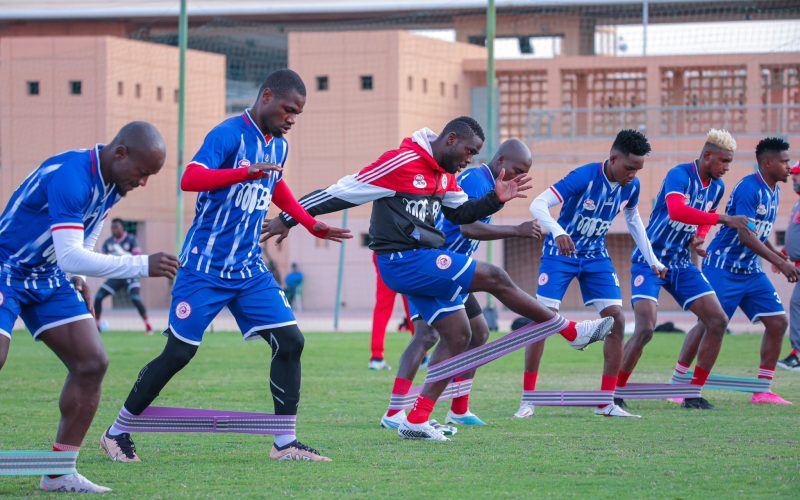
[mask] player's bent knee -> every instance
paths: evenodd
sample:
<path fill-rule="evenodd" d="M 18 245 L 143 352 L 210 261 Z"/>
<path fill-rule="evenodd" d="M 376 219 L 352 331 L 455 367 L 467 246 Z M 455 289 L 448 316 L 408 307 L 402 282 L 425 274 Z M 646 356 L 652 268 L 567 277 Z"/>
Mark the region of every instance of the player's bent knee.
<path fill-rule="evenodd" d="M 295 359 L 300 357 L 304 348 L 304 337 L 296 323 L 295 325 L 289 325 L 274 329 L 266 330 L 259 333 L 272 347 L 278 357 Z"/>
<path fill-rule="evenodd" d="M 723 336 L 725 331 L 728 321 L 724 314 L 713 314 L 703 319 L 703 323 L 706 328 L 706 333 L 716 336 Z"/>
<path fill-rule="evenodd" d="M 69 367 L 70 374 L 81 378 L 98 381 L 102 380 L 108 368 L 109 362 L 107 354 L 103 351 L 89 358 L 78 361 Z"/>
<path fill-rule="evenodd" d="M 198 347 L 182 341 L 173 335 L 169 335 L 167 343 L 161 356 L 167 359 L 170 365 L 180 370 L 189 363 L 197 351 Z"/>

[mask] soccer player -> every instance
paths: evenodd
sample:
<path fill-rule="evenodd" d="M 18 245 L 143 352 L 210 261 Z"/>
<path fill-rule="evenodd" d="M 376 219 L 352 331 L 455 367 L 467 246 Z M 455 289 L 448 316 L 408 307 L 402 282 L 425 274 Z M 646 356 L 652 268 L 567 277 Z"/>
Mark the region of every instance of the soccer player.
<path fill-rule="evenodd" d="M 108 211 L 130 191 L 147 183 L 149 177 L 159 172 L 165 160 L 166 153 L 164 140 L 156 128 L 146 122 L 131 122 L 123 127 L 109 144 L 61 153 L 46 160 L 24 180 L 12 195 L 0 219 L 0 369 L 7 358 L 14 323 L 19 315 L 35 339 L 42 342 L 59 357 L 68 371 L 59 402 L 61 417 L 53 447 L 54 451 L 78 451 L 91 424 L 99 403 L 102 381 L 109 362 L 88 306 L 89 294 L 83 275 L 113 278 L 152 276 L 174 277 L 178 266 L 178 258 L 166 254 L 113 256 L 96 253 L 93 249 Z M 44 490 L 103 493 L 111 490 L 93 483 L 77 472 L 73 474 L 41 477 L 40 487 Z"/>
<path fill-rule="evenodd" d="M 145 335 L 152 335 L 152 327 L 149 322 L 146 310 L 140 296 L 140 290 L 141 286 L 139 278 L 130 278 L 126 279 L 110 279 L 103 283 L 95 296 L 94 305 L 95 318 L 99 329 L 102 312 L 102 300 L 109 295 L 114 296 L 116 292 L 126 286 L 131 300 L 145 323 Z M 115 217 L 112 221 L 111 228 L 112 236 L 105 241 L 101 248 L 103 254 L 119 256 L 126 255 L 138 255 L 142 253 L 137 240 L 134 236 L 126 232 L 124 228 L 124 220 Z"/>
<path fill-rule="evenodd" d="M 754 232 L 722 227 L 706 250 L 701 253 L 703 257 L 703 272 L 717 295 L 729 320 L 738 306 L 754 324 L 760 320 L 765 330 L 761 348 L 761 361 L 757 378 L 772 381 L 784 334 L 788 323 L 784 309 L 777 292 L 760 265 L 759 256 L 776 266 L 789 282 L 797 283 L 800 272 L 768 239 L 776 219 L 780 198 L 779 182 L 786 182 L 790 174 L 788 144 L 784 139 L 772 137 L 760 141 L 755 149 L 758 168 L 756 172 L 743 178 L 735 187 L 726 208 L 726 215 L 747 217 L 755 227 Z M 691 366 L 705 330 L 703 323 L 698 322 L 687 335 L 678 361 L 684 366 Z M 770 391 L 752 394 L 752 404 L 770 404 L 787 405 L 792 403 Z M 701 237 L 707 231 L 707 227 L 700 227 Z"/>
<path fill-rule="evenodd" d="M 790 341 L 792 349 L 787 357 L 778 361 L 777 366 L 787 370 L 800 372 L 800 358 L 799 354 L 800 348 L 800 282 L 795 285 L 791 298 L 789 319 Z M 800 200 L 797 200 L 793 206 L 785 236 L 785 252 L 796 265 L 800 265 Z M 791 170 L 794 193 L 800 195 L 800 161 Z"/>
<path fill-rule="evenodd" d="M 269 382 L 277 415 L 297 415 L 301 379 L 300 360 L 304 340 L 283 291 L 266 268 L 258 241 L 260 229 L 271 200 L 299 220 L 315 236 L 336 241 L 350 237 L 349 231 L 327 226 L 316 221 L 298 204 L 282 176 L 282 166 L 287 158 L 288 146 L 285 137 L 302 111 L 306 100 L 306 90 L 302 79 L 294 71 L 283 69 L 270 73 L 260 89 L 253 107 L 221 123 L 210 131 L 180 180 L 183 191 L 199 192 L 195 218 L 185 240 L 180 257 L 181 263 L 173 289 L 166 346 L 160 355 L 143 367 L 121 411 L 138 416 L 148 407 L 173 376 L 189 363 L 200 345 L 205 330 L 222 308 L 227 306 L 233 314 L 245 340 L 265 339 L 273 350 Z M 277 435 L 269 457 L 276 460 L 330 461 L 316 450 L 298 441 L 294 435 Z M 116 421 L 101 437 L 101 446 L 113 460 L 124 462 L 140 461 L 129 433 L 120 431 Z"/>
<path fill-rule="evenodd" d="M 520 192 L 530 188 L 527 175 L 506 179 L 506 169 L 501 170 L 493 189 L 482 198 L 470 200 L 457 184 L 454 174 L 468 165 L 483 145 L 484 135 L 478 123 L 470 117 L 459 117 L 449 122 L 438 136 L 429 129 L 421 129 L 403 141 L 398 149 L 387 151 L 375 162 L 354 175 L 346 176 L 328 188 L 313 192 L 302 198 L 301 203 L 313 214 L 327 213 L 373 201 L 370 229 L 371 249 L 377 253 L 381 276 L 390 288 L 406 295 L 425 321 L 438 331 L 441 339 L 430 361 L 431 366 L 463 352 L 469 347 L 471 331 L 460 295 L 465 292 L 485 291 L 491 293 L 512 310 L 537 322 L 552 320 L 556 315 L 517 287 L 502 268 L 475 261 L 467 255 L 440 249 L 445 240 L 444 234 L 434 227 L 439 210 L 452 222 L 459 225 L 475 222 L 496 212 L 509 200 L 525 196 Z M 449 382 L 445 380 L 425 385 L 408 417 L 397 429 L 402 438 L 438 441 L 450 440 L 429 424 L 429 417 L 438 398 Z M 561 334 L 578 350 L 604 338 L 610 329 L 612 320 L 597 320 L 577 324 L 570 321 Z M 284 214 L 266 225 L 264 240 L 278 234 L 281 242 L 295 222 Z"/>
<path fill-rule="evenodd" d="M 654 275 L 639 248 L 632 253 L 632 300 L 635 318 L 634 334 L 625 345 L 623 359 L 618 378 L 617 387 L 626 386 L 645 345 L 651 340 L 656 321 L 658 295 L 663 286 L 684 310 L 691 310 L 707 328 L 699 349 L 698 361 L 691 384 L 700 386 L 704 385 L 718 355 L 727 322 L 727 318 L 712 288 L 700 270 L 692 263 L 690 247 L 696 247 L 703 242 L 696 234 L 698 226 L 721 224 L 737 230 L 747 229 L 748 221 L 746 216 L 715 213 L 724 193 L 724 184 L 721 179 L 730 168 L 736 148 L 735 139 L 725 130 L 711 129 L 708 133 L 700 157 L 692 162 L 678 165 L 669 170 L 658 194 L 647 229 L 647 234 L 657 257 L 668 269 L 666 276 Z M 683 408 L 712 409 L 713 405 L 703 398 L 687 398 L 683 403 Z M 688 367 L 678 362 L 676 372 L 686 373 Z M 625 408 L 624 400 L 618 399 L 615 403 Z"/>
<path fill-rule="evenodd" d="M 495 181 L 503 169 L 515 177 L 528 174 L 532 163 L 531 152 L 527 145 L 518 139 L 510 139 L 501 144 L 490 162 L 464 172 L 457 179 L 458 185 L 470 199 L 479 199 L 494 189 Z M 541 238 L 541 229 L 537 222 L 527 221 L 517 225 L 491 225 L 491 215 L 470 224 L 458 225 L 451 222 L 440 213 L 436 225 L 445 234 L 445 242 L 441 249 L 472 256 L 482 240 L 496 240 L 513 237 Z M 416 333 L 401 356 L 397 375 L 391 395 L 404 395 L 409 392 L 414 378 L 428 350 L 435 345 L 439 338 L 438 333 L 420 317 L 419 311 L 412 307 L 411 313 Z M 471 331 L 469 349 L 485 344 L 489 337 L 489 328 L 480 305 L 474 295 L 465 293 L 459 297 L 465 308 Z M 473 426 L 486 425 L 483 421 L 469 410 L 469 393 L 453 399 L 444 423 Z M 385 428 L 397 429 L 406 417 L 405 411 L 388 409 L 381 419 L 380 425 Z M 459 381 L 475 378 L 475 370 L 471 370 L 453 379 Z M 439 428 L 449 432 L 447 427 Z"/>
<path fill-rule="evenodd" d="M 638 211 L 640 185 L 636 175 L 643 168 L 645 159 L 651 148 L 645 136 L 636 130 L 621 130 L 611 147 L 608 159 L 579 167 L 538 196 L 530 206 L 531 213 L 550 231 L 545 241 L 538 279 L 537 300 L 557 312 L 571 280 L 578 279 L 585 306 L 593 305 L 601 317 L 613 317 L 614 324 L 611 333 L 604 341 L 604 367 L 601 382 L 601 390 L 614 392 L 623 352 L 623 340 L 625 319 L 621 307 L 622 301 L 618 278 L 606 248 L 606 235 L 614 218 L 623 209 L 628 229 L 642 254 L 652 276 L 665 277 L 666 269 L 655 256 Z M 534 391 L 545 342 L 539 342 L 526 348 L 523 388 L 527 391 Z M 610 417 L 638 417 L 612 403 L 596 408 L 595 414 Z M 526 418 L 534 415 L 534 405 L 523 402 L 513 417 Z M 564 203 L 557 222 L 550 214 L 549 208 Z"/>

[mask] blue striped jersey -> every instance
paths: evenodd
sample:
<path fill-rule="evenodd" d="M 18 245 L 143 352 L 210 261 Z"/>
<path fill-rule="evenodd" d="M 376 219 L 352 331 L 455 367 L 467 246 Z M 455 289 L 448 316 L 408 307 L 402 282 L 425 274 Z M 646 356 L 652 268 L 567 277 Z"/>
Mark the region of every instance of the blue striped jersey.
<path fill-rule="evenodd" d="M 121 199 L 115 185 L 107 186 L 103 179 L 99 163 L 99 153 L 104 145 L 97 145 L 91 149 L 80 149 L 61 153 L 46 160 L 24 180 L 12 195 L 0 218 L 0 279 L 4 279 L 9 285 L 11 279 L 23 280 L 24 287 L 37 288 L 52 288 L 64 285 L 67 281 L 64 272 L 58 267 L 51 232 L 61 229 L 79 229 L 83 231 L 85 240 L 97 228 L 113 205 Z"/>
<path fill-rule="evenodd" d="M 636 177 L 628 186 L 622 186 L 618 183 L 609 181 L 604 172 L 604 162 L 595 162 L 577 168 L 549 188 L 563 204 L 557 222 L 571 238 L 575 245 L 577 257 L 590 258 L 608 256 L 605 239 L 612 222 L 621 209 L 637 207 L 641 185 Z M 551 233 L 545 239 L 543 251 L 544 255 L 559 255 L 558 248 Z"/>
<path fill-rule="evenodd" d="M 726 214 L 731 216 L 738 215 L 746 216 L 755 224 L 757 237 L 763 243 L 769 238 L 776 219 L 780 198 L 780 191 L 777 184 L 774 190 L 770 189 L 758 171 L 743 178 L 735 187 L 732 192 L 726 208 Z M 740 241 L 737 230 L 723 225 L 707 249 L 708 256 L 704 260 L 704 265 L 708 265 L 735 273 L 747 274 L 762 271 L 758 255 Z"/>
<path fill-rule="evenodd" d="M 679 267 L 687 267 L 691 265 L 690 242 L 698 226 L 674 221 L 669 218 L 666 202 L 666 196 L 675 193 L 683 195 L 687 206 L 707 212 L 717 209 L 724 193 L 724 183 L 719 179 L 710 179 L 708 186 L 703 186 L 695 161 L 678 165 L 669 170 L 658 194 L 647 228 L 647 234 L 657 258 L 668 268 Z M 632 254 L 632 263 L 642 263 L 646 262 L 638 248 Z"/>
<path fill-rule="evenodd" d="M 261 250 L 258 241 L 262 223 L 269 208 L 274 187 L 282 178 L 282 172 L 270 172 L 263 177 L 207 192 L 198 193 L 195 217 L 186 236 L 180 257 L 182 267 L 228 279 L 240 279 L 250 277 L 255 274 L 268 272 L 261 256 Z M 265 137 L 246 110 L 242 115 L 227 119 L 209 132 L 200 148 L 190 163 L 211 169 L 225 169 L 247 167 L 252 164 L 263 162 L 284 165 L 288 151 L 288 144 L 284 138 Z"/>
<path fill-rule="evenodd" d="M 457 178 L 457 184 L 467 195 L 469 200 L 481 198 L 495 188 L 495 180 L 489 168 L 485 163 L 479 167 L 468 169 Z M 478 248 L 480 241 L 466 238 L 461 234 L 459 225 L 450 221 L 440 212 L 437 219 L 436 227 L 444 233 L 446 239 L 442 249 L 471 256 Z M 478 221 L 487 224 L 491 222 L 492 216 L 490 215 Z"/>

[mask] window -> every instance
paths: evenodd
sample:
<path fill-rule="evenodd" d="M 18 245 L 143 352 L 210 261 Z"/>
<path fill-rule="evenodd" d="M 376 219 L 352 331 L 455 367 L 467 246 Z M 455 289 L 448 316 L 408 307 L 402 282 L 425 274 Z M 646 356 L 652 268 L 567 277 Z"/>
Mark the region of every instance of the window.
<path fill-rule="evenodd" d="M 135 85 L 134 92 L 135 96 L 137 99 L 141 97 L 141 84 L 137 83 Z"/>
<path fill-rule="evenodd" d="M 157 101 L 162 101 L 163 99 L 163 88 L 160 86 L 159 85 L 156 89 L 156 97 Z"/>
<path fill-rule="evenodd" d="M 443 98 L 445 95 L 445 84 L 444 82 L 440 82 L 440 94 Z"/>
<path fill-rule="evenodd" d="M 453 87 L 453 97 L 456 99 L 458 99 L 458 91 L 459 89 L 458 84 L 454 84 Z"/>
<path fill-rule="evenodd" d="M 180 94 L 179 89 L 175 89 L 173 95 L 173 99 L 176 104 L 179 102 L 179 98 Z"/>
<path fill-rule="evenodd" d="M 328 86 L 329 83 L 328 76 L 317 76 L 316 81 L 317 79 L 317 90 L 320 91 L 327 91 L 329 87 Z"/>
<path fill-rule="evenodd" d="M 27 89 L 28 95 L 39 95 L 40 92 L 39 81 L 28 81 L 27 84 Z"/>
<path fill-rule="evenodd" d="M 775 242 L 777 245 L 781 246 L 785 245 L 785 241 L 786 231 L 776 231 Z"/>
<path fill-rule="evenodd" d="M 408 88 L 408 91 L 413 91 L 413 78 L 412 76 L 408 76 L 407 84 Z"/>
<path fill-rule="evenodd" d="M 117 86 L 117 92 L 118 96 L 123 96 L 124 92 L 124 85 L 122 81 L 118 81 Z"/>
<path fill-rule="evenodd" d="M 73 95 L 81 95 L 82 93 L 82 82 L 80 81 L 70 81 L 69 84 L 70 90 L 70 94 Z"/>
<path fill-rule="evenodd" d="M 426 94 L 427 92 L 427 79 L 423 78 L 422 81 L 422 92 Z"/>
<path fill-rule="evenodd" d="M 364 90 L 372 90 L 373 88 L 373 79 L 372 75 L 363 75 L 360 77 L 361 81 L 361 89 Z"/>

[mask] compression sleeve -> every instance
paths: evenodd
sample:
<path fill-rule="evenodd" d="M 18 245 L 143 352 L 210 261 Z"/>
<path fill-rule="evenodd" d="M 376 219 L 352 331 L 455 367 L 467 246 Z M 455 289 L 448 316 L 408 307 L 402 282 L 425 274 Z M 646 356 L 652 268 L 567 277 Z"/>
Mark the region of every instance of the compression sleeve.
<path fill-rule="evenodd" d="M 259 172 L 252 175 L 248 173 L 248 168 L 216 169 L 209 169 L 197 163 L 190 163 L 186 168 L 181 179 L 181 190 L 189 192 L 199 192 L 210 191 L 230 186 L 245 181 L 257 179 L 263 175 Z"/>
<path fill-rule="evenodd" d="M 709 213 L 690 207 L 685 204 L 683 195 L 677 193 L 673 193 L 666 196 L 666 202 L 668 213 L 670 219 L 682 223 L 700 226 L 705 225 L 714 225 L 718 223 L 719 219 L 719 215 L 715 213 Z"/>
<path fill-rule="evenodd" d="M 51 229 L 58 266 L 64 271 L 76 275 L 84 275 L 107 278 L 125 278 L 144 277 L 148 276 L 148 255 L 143 255 L 134 256 L 130 255 L 119 256 L 105 255 L 89 250 L 84 247 L 83 229 L 62 227 Z"/>
<path fill-rule="evenodd" d="M 313 229 L 317 222 L 297 200 L 286 182 L 281 180 L 275 184 L 272 198 L 272 202 L 280 209 L 306 228 L 310 233 L 319 238 L 324 238 L 328 231 L 327 229 L 320 231 Z"/>
<path fill-rule="evenodd" d="M 646 230 L 637 208 L 625 208 L 623 211 L 626 222 L 631 235 L 642 254 L 645 260 L 650 266 L 654 266 L 659 270 L 665 267 L 656 257 L 646 233 Z"/>

